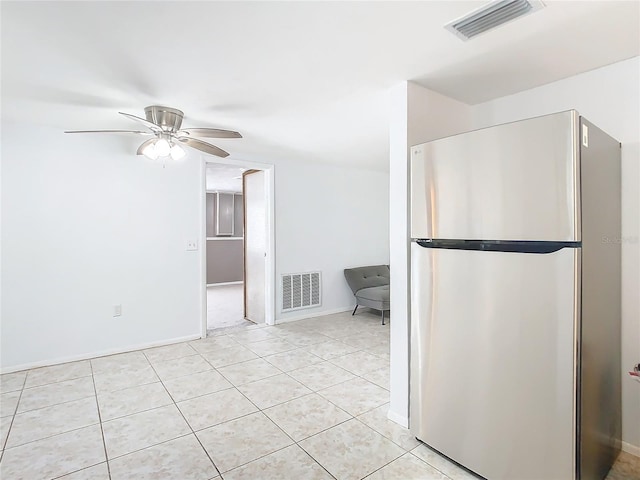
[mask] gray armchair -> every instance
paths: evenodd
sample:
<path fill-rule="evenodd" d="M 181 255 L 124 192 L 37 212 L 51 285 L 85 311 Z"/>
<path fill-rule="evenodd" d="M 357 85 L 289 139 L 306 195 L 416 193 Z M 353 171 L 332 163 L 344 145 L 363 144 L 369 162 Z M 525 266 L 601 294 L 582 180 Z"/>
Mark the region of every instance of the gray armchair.
<path fill-rule="evenodd" d="M 375 266 L 370 266 L 345 269 L 344 273 L 346 280 L 356 299 L 356 305 L 351 315 L 355 315 L 358 306 L 364 306 L 375 309 L 380 310 L 382 317 L 382 325 L 384 325 L 384 313 L 390 309 L 390 295 L 389 291 L 390 277 L 390 270 L 388 265 L 379 265 Z"/>

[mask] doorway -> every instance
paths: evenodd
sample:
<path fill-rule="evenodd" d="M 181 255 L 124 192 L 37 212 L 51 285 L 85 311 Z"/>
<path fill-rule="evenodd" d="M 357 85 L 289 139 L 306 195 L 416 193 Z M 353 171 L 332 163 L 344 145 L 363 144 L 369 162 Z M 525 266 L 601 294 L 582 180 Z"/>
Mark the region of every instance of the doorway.
<path fill-rule="evenodd" d="M 217 160 L 204 162 L 203 217 L 202 265 L 203 303 L 202 336 L 227 328 L 259 323 L 274 324 L 274 246 L 273 215 L 274 204 L 273 193 L 273 166 L 239 161 Z"/>

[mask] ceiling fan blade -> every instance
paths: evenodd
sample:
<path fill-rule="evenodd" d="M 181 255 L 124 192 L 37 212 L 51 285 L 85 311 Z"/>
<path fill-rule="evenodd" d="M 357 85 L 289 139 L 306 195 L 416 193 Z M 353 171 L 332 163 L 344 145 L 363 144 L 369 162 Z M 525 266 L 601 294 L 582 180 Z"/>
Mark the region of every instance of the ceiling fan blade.
<path fill-rule="evenodd" d="M 223 150 L 218 147 L 203 141 L 194 138 L 184 137 L 176 137 L 180 142 L 185 144 L 191 147 L 206 153 L 209 154 L 221 157 L 226 157 L 230 154 Z"/>
<path fill-rule="evenodd" d="M 157 133 L 162 132 L 162 128 L 155 124 L 145 119 L 138 117 L 134 115 L 125 113 L 123 112 L 118 112 L 122 115 L 126 117 L 139 122 L 146 126 L 148 128 L 155 133 Z"/>
<path fill-rule="evenodd" d="M 143 155 L 143 152 L 146 147 L 156 141 L 156 140 L 155 136 L 154 138 L 147 140 L 140 145 L 137 150 L 136 154 L 139 155 Z"/>
<path fill-rule="evenodd" d="M 153 135 L 153 133 L 143 131 L 125 130 L 81 130 L 77 131 L 66 131 L 63 133 L 125 133 L 129 134 L 148 135 Z"/>
<path fill-rule="evenodd" d="M 180 134 L 186 134 L 190 136 L 197 137 L 222 138 L 242 138 L 242 136 L 239 132 L 227 130 L 210 128 L 188 128 L 180 131 Z"/>

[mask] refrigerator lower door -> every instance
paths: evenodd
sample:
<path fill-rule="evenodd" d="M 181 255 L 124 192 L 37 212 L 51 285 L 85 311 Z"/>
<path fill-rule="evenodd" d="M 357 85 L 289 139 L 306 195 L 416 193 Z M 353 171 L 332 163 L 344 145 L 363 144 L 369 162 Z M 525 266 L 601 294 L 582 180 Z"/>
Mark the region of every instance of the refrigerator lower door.
<path fill-rule="evenodd" d="M 411 341 L 410 429 L 418 439 L 476 473 L 491 480 L 565 480 L 575 478 L 576 408 L 576 335 L 578 323 L 580 249 L 566 248 L 547 254 L 508 253 L 424 248 L 412 242 L 411 251 L 412 286 Z"/>

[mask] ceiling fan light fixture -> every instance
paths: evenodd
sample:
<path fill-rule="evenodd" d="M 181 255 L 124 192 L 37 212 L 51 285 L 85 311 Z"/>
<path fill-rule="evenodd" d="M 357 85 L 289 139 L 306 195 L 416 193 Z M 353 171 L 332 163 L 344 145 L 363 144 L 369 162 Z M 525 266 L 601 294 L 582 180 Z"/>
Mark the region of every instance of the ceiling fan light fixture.
<path fill-rule="evenodd" d="M 169 143 L 166 139 L 162 138 L 159 138 L 155 143 L 155 152 L 156 152 L 158 156 L 163 157 L 168 156 L 170 153 L 171 148 Z"/>
<path fill-rule="evenodd" d="M 157 141 L 146 146 L 142 152 L 143 155 L 152 160 L 156 160 L 159 156 L 156 148 L 156 145 Z"/>
<path fill-rule="evenodd" d="M 177 161 L 178 160 L 182 159 L 186 154 L 185 150 L 180 146 L 177 144 L 173 144 L 170 149 L 170 155 L 172 159 Z"/>
<path fill-rule="evenodd" d="M 225 158 L 230 154 L 219 147 L 194 137 L 221 138 L 242 138 L 241 134 L 236 131 L 204 127 L 197 127 L 181 130 L 183 116 L 183 112 L 177 109 L 155 105 L 144 108 L 146 119 L 128 113 L 120 112 L 120 114 L 145 126 L 149 131 L 131 130 L 85 130 L 65 131 L 65 133 L 121 133 L 152 136 L 141 144 L 136 151 L 136 155 L 143 155 L 150 159 L 155 160 L 161 157 L 170 157 L 174 160 L 178 160 L 187 155 L 184 146 L 189 147 L 209 155 Z M 178 145 L 179 141 L 182 145 Z"/>

